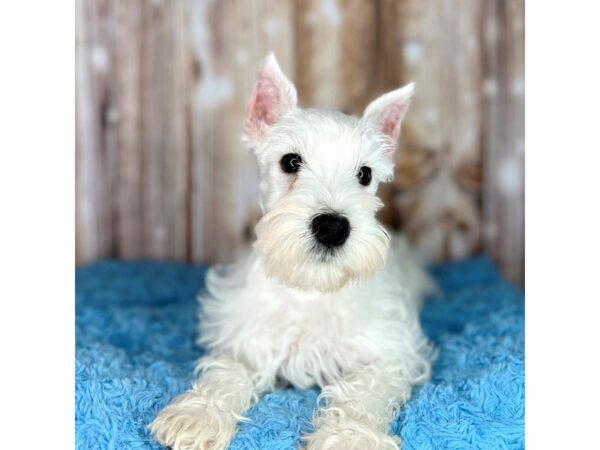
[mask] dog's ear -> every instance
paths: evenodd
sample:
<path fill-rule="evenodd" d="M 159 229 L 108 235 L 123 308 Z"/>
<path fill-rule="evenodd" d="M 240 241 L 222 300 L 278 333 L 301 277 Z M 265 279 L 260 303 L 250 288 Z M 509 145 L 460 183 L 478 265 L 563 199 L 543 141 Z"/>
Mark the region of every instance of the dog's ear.
<path fill-rule="evenodd" d="M 295 109 L 297 105 L 297 93 L 293 84 L 283 73 L 273 53 L 269 53 L 265 59 L 260 70 L 257 83 L 250 101 L 243 134 L 244 141 L 255 143 L 262 138 L 270 126 L 274 124 L 284 115 L 291 110 Z"/>
<path fill-rule="evenodd" d="M 396 144 L 400 135 L 402 121 L 410 105 L 414 92 L 414 83 L 410 83 L 401 88 L 387 93 L 372 101 L 367 107 L 363 115 L 364 120 L 370 121 L 375 124 L 378 129 L 394 141 L 394 148 L 385 152 L 385 156 L 391 158 Z"/>

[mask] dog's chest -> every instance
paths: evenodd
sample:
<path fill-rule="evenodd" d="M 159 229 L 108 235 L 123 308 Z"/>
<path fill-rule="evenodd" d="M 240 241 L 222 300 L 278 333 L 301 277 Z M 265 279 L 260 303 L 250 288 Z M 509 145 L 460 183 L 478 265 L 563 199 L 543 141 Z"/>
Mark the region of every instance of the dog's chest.
<path fill-rule="evenodd" d="M 252 314 L 254 324 L 251 329 L 246 330 L 248 337 L 245 347 L 246 359 L 251 360 L 258 356 L 255 362 L 258 367 L 268 361 L 277 366 L 277 372 L 280 377 L 299 387 L 329 384 L 343 373 L 356 367 L 366 358 L 367 350 L 364 344 L 364 330 L 357 309 L 337 299 L 329 298 L 311 298 L 309 299 L 283 299 L 279 304 L 267 303 L 255 307 Z M 363 324 L 367 317 L 362 317 Z"/>
<path fill-rule="evenodd" d="M 238 278 L 218 278 L 215 273 L 209 279 L 210 296 L 203 299 L 203 310 L 199 342 L 211 352 L 231 355 L 259 373 L 278 376 L 299 387 L 330 384 L 341 376 L 394 352 L 402 338 L 396 334 L 406 327 L 398 326 L 408 315 L 398 313 L 400 304 L 389 300 L 393 297 L 382 286 L 386 284 L 376 280 L 360 283 L 331 294 L 310 294 L 285 287 L 268 279 L 255 266 L 249 275 L 242 271 Z"/>

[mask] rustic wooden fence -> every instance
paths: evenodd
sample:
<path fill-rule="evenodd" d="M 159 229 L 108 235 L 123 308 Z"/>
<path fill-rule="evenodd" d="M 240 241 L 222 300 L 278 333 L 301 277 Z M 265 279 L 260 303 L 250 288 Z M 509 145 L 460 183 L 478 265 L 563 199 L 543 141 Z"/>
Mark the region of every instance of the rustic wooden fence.
<path fill-rule="evenodd" d="M 380 189 L 388 205 L 381 218 L 389 224 L 405 230 L 417 247 L 433 261 L 459 258 L 482 249 L 493 257 L 511 280 L 523 283 L 524 257 L 524 0 L 78 0 L 76 25 L 77 119 L 76 257 L 79 264 L 105 257 L 166 259 L 211 262 L 230 261 L 250 237 L 259 212 L 256 201 L 256 173 L 254 161 L 238 139 L 259 62 L 272 49 L 286 72 L 296 83 L 301 104 L 339 109 L 357 115 L 374 96 L 412 80 L 416 82 L 418 92 L 404 127 L 395 182 Z"/>

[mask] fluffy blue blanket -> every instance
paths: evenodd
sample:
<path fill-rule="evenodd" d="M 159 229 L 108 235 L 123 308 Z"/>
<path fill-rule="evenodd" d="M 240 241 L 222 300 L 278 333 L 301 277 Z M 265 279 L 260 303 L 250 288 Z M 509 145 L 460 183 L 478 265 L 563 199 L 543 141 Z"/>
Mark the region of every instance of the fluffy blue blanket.
<path fill-rule="evenodd" d="M 80 268 L 76 274 L 76 442 L 77 449 L 144 449 L 159 448 L 151 439 L 146 426 L 172 397 L 188 388 L 192 380 L 194 362 L 203 352 L 194 343 L 196 336 L 196 295 L 202 288 L 205 271 L 203 267 L 169 263 L 131 263 L 107 261 Z M 503 281 L 487 258 L 477 257 L 463 262 L 434 267 L 432 272 L 443 289 L 443 295 L 428 302 L 421 316 L 425 330 L 439 351 L 431 382 L 416 390 L 393 424 L 392 431 L 402 436 L 405 449 L 519 449 L 524 447 L 524 308 L 522 291 Z M 310 422 L 318 390 L 287 389 L 270 393 L 249 411 L 250 422 L 241 424 L 230 449 L 295 449 L 300 437 L 311 430 Z"/>

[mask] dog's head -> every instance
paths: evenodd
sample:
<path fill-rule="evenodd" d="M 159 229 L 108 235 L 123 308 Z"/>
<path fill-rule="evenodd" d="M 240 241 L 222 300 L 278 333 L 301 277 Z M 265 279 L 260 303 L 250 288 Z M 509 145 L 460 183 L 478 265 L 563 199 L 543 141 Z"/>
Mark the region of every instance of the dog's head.
<path fill-rule="evenodd" d="M 255 246 L 261 254 L 268 274 L 290 287 L 328 292 L 340 289 L 349 281 L 370 276 L 384 264 L 389 243 L 389 235 L 374 216 L 382 204 L 376 193 L 379 183 L 393 177 L 393 157 L 400 131 L 401 122 L 409 106 L 414 89 L 412 84 L 386 94 L 371 102 L 360 119 L 337 112 L 298 108 L 296 88 L 283 74 L 272 53 L 266 59 L 260 71 L 259 79 L 251 100 L 245 125 L 244 138 L 254 150 L 258 161 L 260 204 L 264 214 L 256 227 L 257 239 Z"/>

